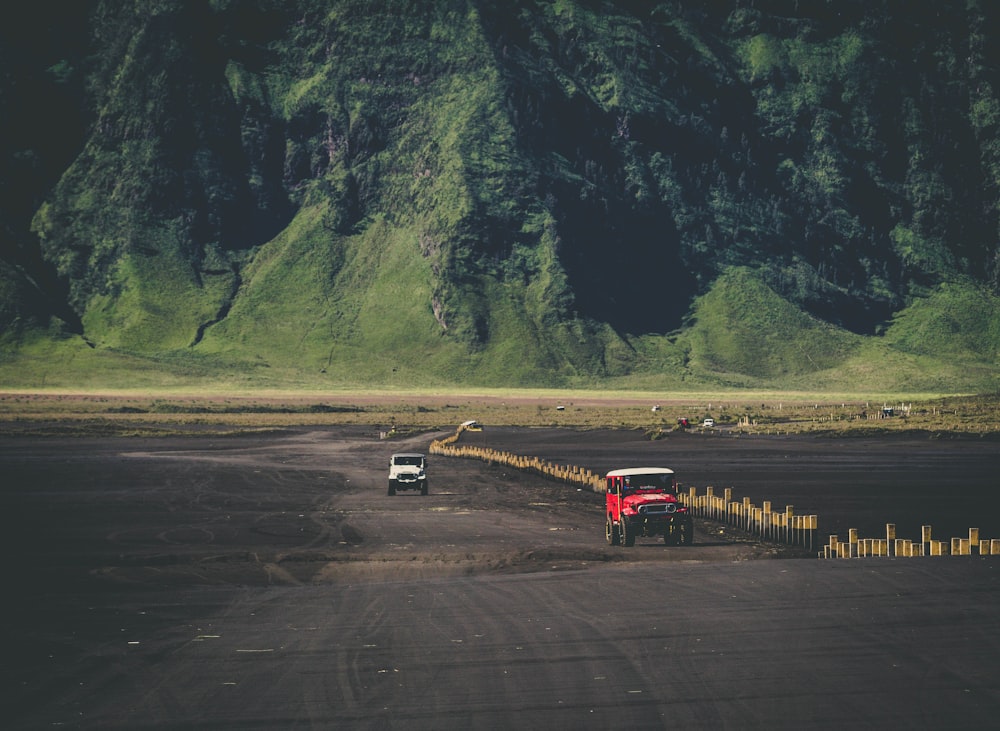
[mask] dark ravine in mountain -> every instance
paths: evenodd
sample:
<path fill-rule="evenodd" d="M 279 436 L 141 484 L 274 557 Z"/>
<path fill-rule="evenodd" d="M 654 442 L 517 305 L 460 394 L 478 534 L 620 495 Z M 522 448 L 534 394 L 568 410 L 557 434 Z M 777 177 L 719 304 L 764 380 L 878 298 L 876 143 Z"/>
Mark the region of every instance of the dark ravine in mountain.
<path fill-rule="evenodd" d="M 40 353 L 71 355 L 87 341 L 101 354 L 195 372 L 285 373 L 314 383 L 787 387 L 821 389 L 995 390 L 1000 360 L 1000 47 L 990 30 L 1000 26 L 1000 7 L 988 2 L 797 2 L 789 0 L 686 2 L 477 0 L 311 0 L 201 3 L 93 0 L 28 8 L 26 19 L 0 23 L 2 167 L 0 171 L 0 382 L 29 386 Z M 47 382 L 73 382 L 69 366 Z"/>

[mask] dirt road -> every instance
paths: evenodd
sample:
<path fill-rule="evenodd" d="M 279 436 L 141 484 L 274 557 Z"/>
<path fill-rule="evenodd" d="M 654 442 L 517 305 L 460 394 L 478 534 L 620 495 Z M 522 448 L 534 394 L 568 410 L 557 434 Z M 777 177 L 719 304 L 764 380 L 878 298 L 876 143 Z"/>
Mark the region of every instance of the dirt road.
<path fill-rule="evenodd" d="M 243 729 L 576 727 L 836 728 L 988 726 L 1000 709 L 995 659 L 1000 651 L 1000 560 L 977 556 L 936 559 L 819 561 L 741 538 L 718 525 L 700 523 L 693 547 L 669 547 L 649 539 L 628 550 L 605 545 L 601 497 L 535 476 L 470 460 L 439 458 L 430 463 L 431 495 L 386 495 L 387 458 L 394 451 L 425 450 L 434 433 L 383 442 L 363 427 L 289 430 L 265 436 L 98 440 L 0 439 L 8 575 L 0 720 L 6 728 L 162 728 Z M 928 522 L 964 531 L 974 519 L 985 534 L 1000 529 L 987 505 L 1000 461 L 994 448 L 975 442 L 739 440 L 691 435 L 650 442 L 637 433 L 496 429 L 476 435 L 495 447 L 602 470 L 635 464 L 667 464 L 691 485 L 733 486 L 738 494 L 800 506 L 837 526 L 882 529 L 887 518 L 903 527 Z M 956 481 L 942 500 L 941 485 Z"/>

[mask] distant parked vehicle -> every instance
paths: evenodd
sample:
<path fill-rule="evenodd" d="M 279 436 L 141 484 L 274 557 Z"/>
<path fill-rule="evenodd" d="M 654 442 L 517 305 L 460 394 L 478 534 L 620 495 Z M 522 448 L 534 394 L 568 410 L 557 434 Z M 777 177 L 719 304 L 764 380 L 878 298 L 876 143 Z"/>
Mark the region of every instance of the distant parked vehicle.
<path fill-rule="evenodd" d="M 703 427 L 710 428 L 714 427 L 715 426 L 715 422 L 713 418 L 706 418 L 703 422 Z"/>

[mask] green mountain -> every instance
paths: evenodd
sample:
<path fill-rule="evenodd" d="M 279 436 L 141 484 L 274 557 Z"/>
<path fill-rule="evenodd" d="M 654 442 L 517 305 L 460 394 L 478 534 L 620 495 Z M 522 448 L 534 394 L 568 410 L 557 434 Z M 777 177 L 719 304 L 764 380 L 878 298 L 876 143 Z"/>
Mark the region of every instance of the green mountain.
<path fill-rule="evenodd" d="M 226 378 L 237 384 L 601 386 L 666 388 L 738 386 L 822 389 L 995 390 L 1000 386 L 1000 100 L 1000 6 L 983 0 L 715 0 L 697 3 L 624 0 L 94 0 L 35 4 L 0 23 L 0 152 L 0 383 L 12 386 L 161 383 L 171 379 Z"/>

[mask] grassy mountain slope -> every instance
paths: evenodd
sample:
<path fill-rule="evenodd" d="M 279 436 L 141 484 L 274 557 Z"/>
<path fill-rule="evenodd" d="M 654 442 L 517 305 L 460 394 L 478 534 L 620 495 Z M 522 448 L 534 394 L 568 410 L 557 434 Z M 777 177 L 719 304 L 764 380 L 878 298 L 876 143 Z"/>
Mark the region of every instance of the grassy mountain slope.
<path fill-rule="evenodd" d="M 862 337 L 838 328 L 809 315 L 782 298 L 750 270 L 739 268 L 723 274 L 709 292 L 695 301 L 693 323 L 685 332 L 684 338 L 689 343 L 691 367 L 698 372 L 743 374 L 752 378 L 777 380 L 836 367 L 849 360 L 861 345 Z"/>
<path fill-rule="evenodd" d="M 989 3 L 721 3 L 706 4 L 515 0 L 321 0 L 191 3 L 106 0 L 85 5 L 91 54 L 75 52 L 61 67 L 45 54 L 45 69 L 69 68 L 82 91 L 76 156 L 53 156 L 45 201 L 12 217 L 3 249 L 0 380 L 15 386 L 37 382 L 37 355 L 47 352 L 46 383 L 98 376 L 104 354 L 109 374 L 163 370 L 189 379 L 237 372 L 251 383 L 558 386 L 620 384 L 676 388 L 702 385 L 903 388 L 929 383 L 948 391 L 995 389 L 998 359 L 998 57 L 988 34 L 998 13 Z M 0 51 L 25 55 L 24 45 L 5 40 Z"/>

